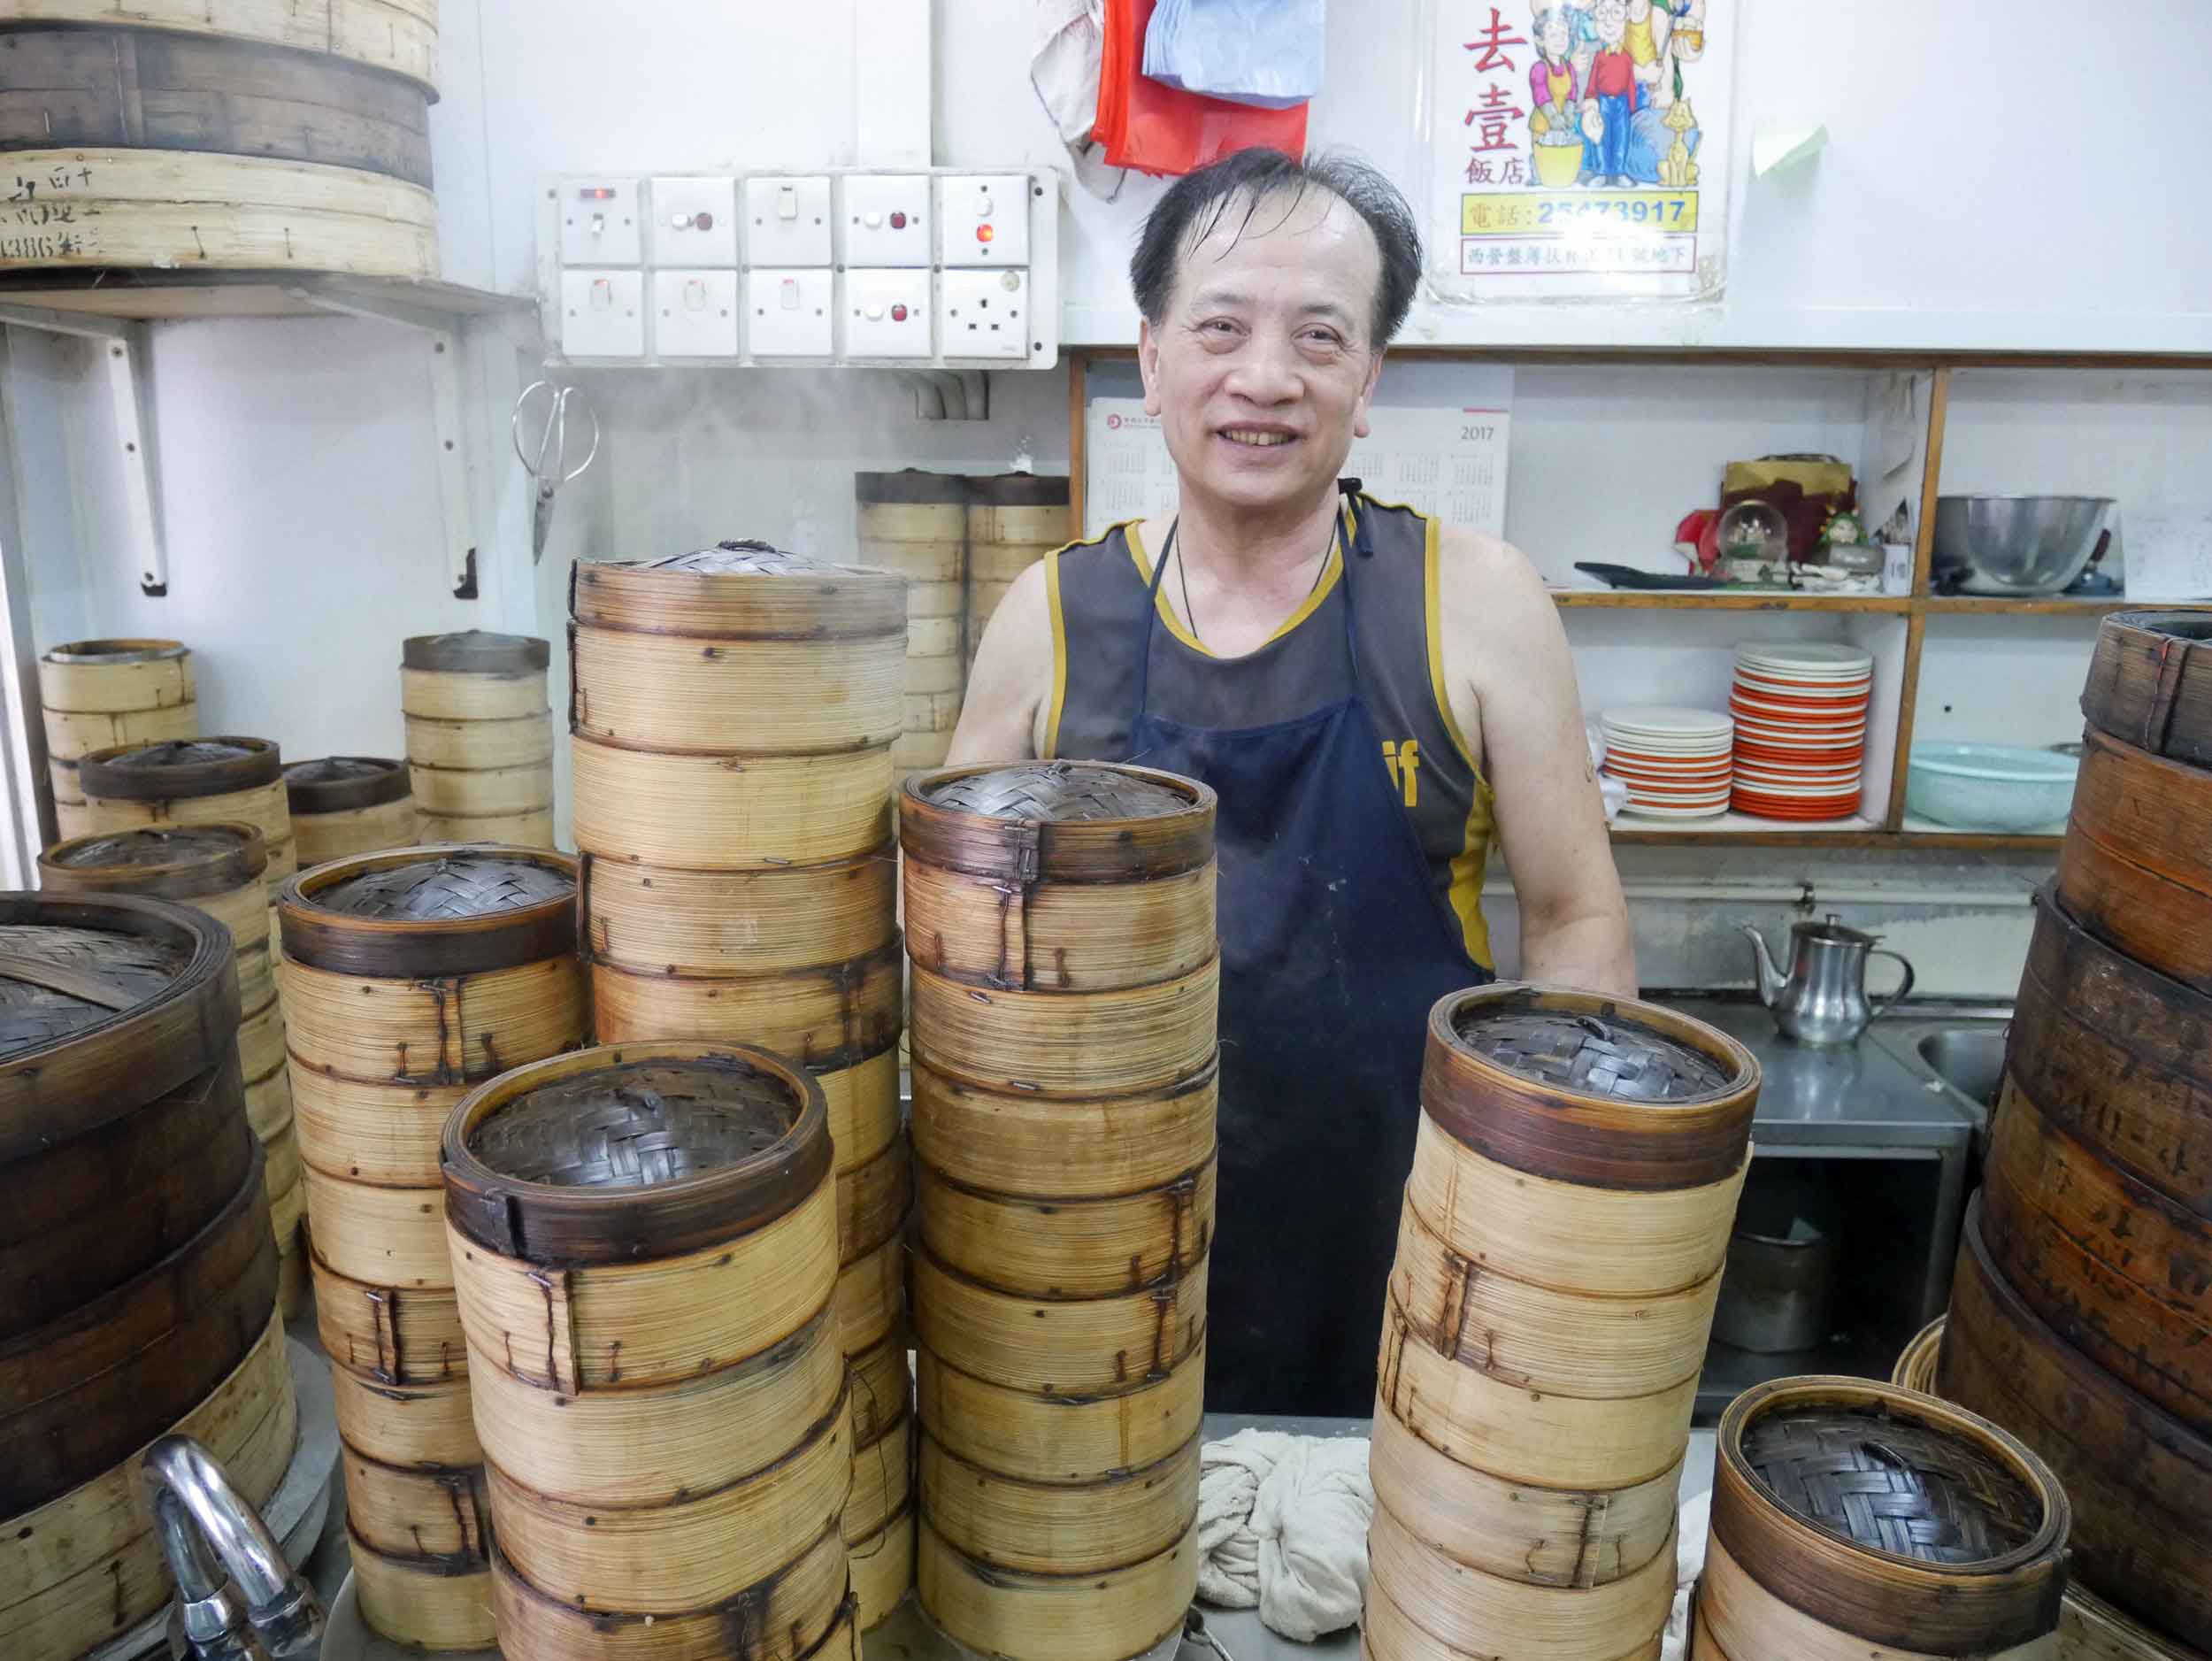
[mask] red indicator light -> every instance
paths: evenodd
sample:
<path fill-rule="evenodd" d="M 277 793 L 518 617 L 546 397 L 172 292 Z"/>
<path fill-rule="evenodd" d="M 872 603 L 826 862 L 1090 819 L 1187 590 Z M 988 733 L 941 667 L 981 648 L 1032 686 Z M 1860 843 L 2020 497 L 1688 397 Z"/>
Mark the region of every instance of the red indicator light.
<path fill-rule="evenodd" d="M 895 211 L 890 215 L 889 221 L 890 227 L 895 229 L 903 229 L 907 224 L 907 216 L 902 211 Z"/>
<path fill-rule="evenodd" d="M 702 212 L 694 215 L 692 223 L 695 228 L 703 231 L 711 230 L 713 223 L 713 218 L 710 212 Z"/>
<path fill-rule="evenodd" d="M 976 232 L 977 239 L 979 242 L 987 243 L 994 240 L 995 233 L 994 227 L 987 223 L 978 225 Z"/>
<path fill-rule="evenodd" d="M 909 315 L 908 308 L 902 304 L 895 304 L 891 309 L 891 317 L 894 321 L 900 322 L 905 321 Z"/>
<path fill-rule="evenodd" d="M 580 199 L 590 201 L 613 200 L 617 193 L 611 187 L 581 188 L 579 192 Z"/>

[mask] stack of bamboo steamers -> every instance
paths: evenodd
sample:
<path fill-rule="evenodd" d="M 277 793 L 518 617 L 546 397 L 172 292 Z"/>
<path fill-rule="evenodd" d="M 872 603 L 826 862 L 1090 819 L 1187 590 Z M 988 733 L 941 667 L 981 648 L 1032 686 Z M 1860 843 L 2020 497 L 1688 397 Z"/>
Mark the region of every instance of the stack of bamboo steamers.
<path fill-rule="evenodd" d="M 912 1195 L 909 1152 L 899 1129 L 898 1057 L 902 996 L 889 817 L 893 744 L 901 733 L 907 629 L 907 585 L 883 573 L 810 561 L 756 542 L 729 544 L 655 562 L 579 565 L 572 588 L 572 718 L 575 833 L 581 855 L 583 927 L 599 1041 L 628 1050 L 640 1042 L 687 1039 L 755 1045 L 804 1067 L 824 1096 L 833 1152 L 839 1347 L 854 1366 L 853 1488 L 844 1519 L 862 1627 L 872 1626 L 902 1597 L 910 1580 L 912 1545 L 901 1229 Z"/>
<path fill-rule="evenodd" d="M 1056 762 L 940 773 L 909 780 L 900 796 L 912 1004 L 913 1096 L 920 1222 L 912 1267 L 920 1428 L 918 1589 L 927 1614 L 970 1650 L 1033 1661 L 1125 1661 L 1177 1633 L 1194 1590 L 1208 1253 L 1213 1228 L 1217 987 L 1212 793 L 1187 781 L 1146 770 Z"/>
<path fill-rule="evenodd" d="M 1724 1258 L 1745 1169 L 1760 1073 L 1750 1053 L 1722 1034 L 1655 1005 L 1500 986 L 1446 997 L 1431 1012 L 1417 1147 L 1385 1311 L 1371 1463 L 1377 1503 L 1371 1534 L 1364 1648 L 1373 1661 L 1502 1656 L 1555 1661 L 1640 1661 L 1656 1657 L 1674 1594 L 1676 1492 Z"/>
<path fill-rule="evenodd" d="M 278 1264 L 257 1140 L 248 1126 L 234 1040 L 240 1003 L 226 926 L 180 906 L 134 897 L 67 893 L 0 896 L 0 1654 L 31 1661 L 81 1656 L 120 1637 L 161 1609 L 171 1590 L 140 1473 L 149 1444 L 173 1429 L 202 1441 L 249 1502 L 265 1503 L 293 1458 L 297 1412 L 276 1298 Z"/>
<path fill-rule="evenodd" d="M 132 744 L 194 738 L 199 732 L 196 679 L 190 650 L 179 642 L 164 639 L 103 639 L 65 643 L 45 653 L 39 665 L 40 694 L 50 773 L 60 835 L 67 840 L 92 829 L 77 765 L 86 754 Z"/>
<path fill-rule="evenodd" d="M 403 642 L 401 678 L 408 760 L 419 840 L 426 843 L 483 842 L 535 847 L 553 846 L 553 734 L 547 688 L 550 645 L 540 638 L 473 631 L 409 638 Z"/>
<path fill-rule="evenodd" d="M 2085 694 L 2085 752 L 2055 885 L 2044 890 L 2011 1030 L 2003 1090 L 1993 1120 L 1985 1188 L 1970 1215 L 1936 1374 L 1940 1394 L 2009 1429 L 2050 1463 L 2074 1503 L 2074 1576 L 2111 1607 L 2139 1635 L 2110 1654 L 2167 1657 L 2212 1654 L 2212 624 L 2200 615 L 2132 612 L 2104 620 Z"/>
<path fill-rule="evenodd" d="M 586 996 L 574 948 L 575 869 L 565 856 L 533 849 L 466 846 L 386 851 L 329 863 L 286 884 L 280 899 L 294 1084 L 310 1222 L 317 1319 L 335 1388 L 354 1572 L 364 1618 L 387 1638 L 434 1649 L 484 1647 L 493 1642 L 493 1595 L 480 1447 L 470 1389 L 493 1365 L 526 1371 L 549 1344 L 542 1307 L 530 1353 L 503 1347 L 469 1356 L 447 1245 L 440 1134 L 471 1085 L 583 1042 Z"/>

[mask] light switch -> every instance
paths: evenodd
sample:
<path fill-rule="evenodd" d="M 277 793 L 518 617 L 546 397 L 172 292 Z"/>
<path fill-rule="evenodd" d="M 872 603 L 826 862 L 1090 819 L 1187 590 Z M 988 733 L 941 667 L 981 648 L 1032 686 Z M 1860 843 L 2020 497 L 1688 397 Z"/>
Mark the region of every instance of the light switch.
<path fill-rule="evenodd" d="M 826 175 L 781 177 L 751 176 L 744 181 L 747 250 L 745 262 L 752 267 L 829 266 L 833 260 L 831 180 Z"/>
<path fill-rule="evenodd" d="M 846 358 L 926 358 L 931 355 L 930 273 L 926 269 L 851 270 L 844 273 L 842 314 L 844 335 L 842 354 Z"/>
<path fill-rule="evenodd" d="M 735 180 L 728 177 L 657 177 L 651 181 L 652 256 L 656 266 L 735 267 L 738 263 L 738 246 Z"/>
<path fill-rule="evenodd" d="M 733 358 L 739 353 L 738 283 L 735 270 L 657 270 L 655 275 L 654 351 L 661 358 Z"/>
<path fill-rule="evenodd" d="M 841 199 L 841 227 L 844 241 L 843 263 L 849 267 L 924 267 L 931 264 L 933 243 L 933 217 L 930 204 L 930 181 L 927 175 L 856 175 L 845 176 L 840 182 Z"/>
<path fill-rule="evenodd" d="M 1032 185 L 1025 175 L 947 175 L 939 180 L 940 262 L 948 266 L 1023 266 L 1029 263 L 1029 215 Z"/>
<path fill-rule="evenodd" d="M 1028 331 L 1028 273 L 1025 271 L 946 271 L 941 275 L 939 353 L 945 358 L 1027 358 L 1032 349 Z"/>
<path fill-rule="evenodd" d="M 641 253 L 637 181 L 614 178 L 569 178 L 554 186 L 560 211 L 560 248 L 563 265 L 613 265 L 638 264 Z"/>
<path fill-rule="evenodd" d="M 642 276 L 638 271 L 565 270 L 562 273 L 562 351 L 570 358 L 636 358 L 643 356 L 645 324 L 641 303 Z"/>
<path fill-rule="evenodd" d="M 828 358 L 833 355 L 833 274 L 827 268 L 817 270 L 754 270 L 747 273 L 748 349 L 754 358 L 807 357 Z"/>

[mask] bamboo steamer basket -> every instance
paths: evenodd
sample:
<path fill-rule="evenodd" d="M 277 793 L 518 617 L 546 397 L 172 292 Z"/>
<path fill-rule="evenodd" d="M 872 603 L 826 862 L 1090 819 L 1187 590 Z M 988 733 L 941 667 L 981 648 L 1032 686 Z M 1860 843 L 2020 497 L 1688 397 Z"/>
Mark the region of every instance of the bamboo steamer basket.
<path fill-rule="evenodd" d="M 417 839 L 423 844 L 456 844 L 520 846 L 549 849 L 554 845 L 553 811 L 549 806 L 528 812 L 476 816 L 417 814 Z"/>
<path fill-rule="evenodd" d="M 910 1504 L 916 1489 L 915 1447 L 910 1420 L 902 1419 L 864 1444 L 858 1440 L 856 1424 L 852 1446 L 849 1485 L 840 1511 L 840 1527 L 849 1536 L 871 1537 L 888 1525 L 895 1512 Z"/>
<path fill-rule="evenodd" d="M 480 1466 L 453 1470 L 421 1466 L 408 1468 L 388 1466 L 347 1449 L 341 1457 L 352 1534 L 371 1549 L 389 1557 L 434 1563 L 448 1560 L 471 1568 L 485 1565 L 490 1532 L 488 1503 Z"/>
<path fill-rule="evenodd" d="M 355 1280 L 340 1274 L 311 1251 L 310 1256 L 319 1336 L 330 1360 L 372 1382 L 428 1385 L 463 1377 L 468 1369 L 457 1295 L 449 1288 L 405 1290 Z"/>
<path fill-rule="evenodd" d="M 2114 1166 L 2054 1126 L 2015 1083 L 2008 1080 L 1993 1120 L 1984 1183 L 1983 1236 L 1997 1270 L 2032 1308 L 2085 1356 L 2180 1420 L 2200 1432 L 2212 1426 L 2212 1226 Z"/>
<path fill-rule="evenodd" d="M 2019 1436 L 2051 1466 L 2073 1506 L 2072 1573 L 2080 1585 L 2169 1637 L 2200 1649 L 2212 1648 L 2212 1586 L 2202 1572 L 2212 1548 L 2212 1443 L 2103 1371 L 2042 1321 L 1994 1267 L 1984 1236 L 1981 1198 L 1970 1203 L 1938 1368 L 1939 1394 Z"/>
<path fill-rule="evenodd" d="M 1362 1655 L 1369 1661 L 1492 1661 L 1454 1648 L 1413 1622 L 1398 1600 L 1371 1568 L 1363 1620 Z M 1655 1630 L 1647 1640 L 1605 1661 L 1661 1661 L 1663 1634 Z M 1563 1653 L 1578 1658 L 1597 1656 L 1597 1650 L 1570 1649 Z M 1531 1650 L 1530 1654 L 1558 1655 L 1557 1649 Z"/>
<path fill-rule="evenodd" d="M 2085 734 L 2083 758 L 2056 877 L 2057 898 L 2083 927 L 2132 959 L 2201 991 L 2212 990 L 2212 950 L 2204 944 L 2203 933 L 2212 926 L 2212 865 L 2205 853 L 2201 828 L 2212 806 L 2212 777 L 2195 765 L 2152 754 L 2093 729 Z"/>
<path fill-rule="evenodd" d="M 1211 1242 L 1215 1214 L 1216 1164 L 1211 1159 L 1159 1188 L 1126 1196 L 1041 1199 L 1012 1198 L 964 1187 L 923 1165 L 915 1173 L 922 1240 L 940 1262 L 969 1279 L 1010 1295 L 1047 1297 L 1100 1297 L 1125 1293 L 1198 1269 Z"/>
<path fill-rule="evenodd" d="M 905 1246 L 902 1237 L 895 1236 L 876 1251 L 840 1268 L 835 1278 L 834 1307 L 839 1323 L 841 1348 L 852 1357 L 884 1342 L 902 1327 L 906 1315 L 905 1277 Z"/>
<path fill-rule="evenodd" d="M 614 858 L 585 858 L 581 880 L 593 961 L 634 974 L 710 979 L 767 976 L 866 958 L 895 942 L 898 862 L 889 848 L 878 848 L 840 862 L 744 871 L 692 871 L 642 866 Z"/>
<path fill-rule="evenodd" d="M 1869 1644 L 1912 1654 L 1985 1657 L 2035 1644 L 2055 1634 L 2065 1581 L 2071 1508 L 2055 1474 L 2030 1448 L 1996 1425 L 1936 1398 L 1867 1380 L 1818 1377 L 1776 1380 L 1743 1393 L 1723 1415 L 1712 1506 L 1712 1543 L 1727 1560 L 1706 1571 L 1721 1584 L 1700 1590 L 1707 1622 L 1724 1651 L 1740 1655 L 1864 1656 Z M 1747 1600 L 1741 1619 L 1716 1597 L 1740 1580 L 1773 1594 L 1771 1608 Z"/>
<path fill-rule="evenodd" d="M 870 1255 L 899 1233 L 915 1196 L 910 1154 L 903 1143 L 895 1142 L 874 1161 L 840 1177 L 833 1185 L 838 1217 L 838 1249 L 840 1267 Z"/>
<path fill-rule="evenodd" d="M 472 1419 L 469 1384 L 465 1375 L 424 1385 L 372 1380 L 340 1365 L 331 1369 L 339 1431 L 345 1447 L 391 1465 L 463 1468 L 482 1463 L 482 1455 Z"/>
<path fill-rule="evenodd" d="M 436 1169 L 439 1138 L 445 1119 L 471 1087 L 467 1084 L 396 1086 L 334 1076 L 300 1065 L 291 1083 L 291 1097 L 303 1144 L 318 1151 L 332 1150 L 333 1175 L 376 1186 L 409 1186 Z"/>
<path fill-rule="evenodd" d="M 141 1473 L 150 1441 L 109 1470 L 44 1504 L 4 1519 L 11 1550 L 0 1556 L 0 1647 L 12 1656 L 74 1656 L 93 1650 L 159 1611 L 173 1588 L 157 1539 Z M 272 1318 L 243 1359 L 208 1396 L 163 1433 L 189 1435 L 210 1451 L 243 1496 L 257 1506 L 269 1500 L 292 1460 L 296 1435 L 296 1409 L 281 1321 Z"/>
<path fill-rule="evenodd" d="M 906 926 L 914 958 L 946 979 L 980 986 L 1096 991 L 1168 981 L 1197 971 L 1213 955 L 1215 936 L 1215 870 L 1210 862 L 1178 873 L 1120 882 L 1037 883 L 1021 894 L 1019 905 L 1010 904 L 1002 878 L 950 871 L 933 865 L 911 842 L 903 841 Z"/>
<path fill-rule="evenodd" d="M 916 963 L 910 969 L 910 1042 L 917 1060 L 933 1070 L 995 1091 L 1026 1090 L 1057 1096 L 1107 1096 L 1161 1090 L 1196 1077 L 1213 1064 L 1217 1042 L 1219 968 L 1217 956 L 1187 975 L 1152 985 L 1087 995 L 1052 991 L 987 990 L 941 978 Z"/>
<path fill-rule="evenodd" d="M 305 13 L 268 8 L 248 0 L 140 0 L 128 14 L 137 27 L 210 38 L 279 46 L 383 70 L 420 83 L 424 91 L 434 91 L 438 12 L 434 0 L 337 0 Z M 112 25 L 117 19 L 116 8 L 104 0 L 7 0 L 0 5 L 0 19 Z"/>
<path fill-rule="evenodd" d="M 1932 1395 L 1938 1359 L 1947 1317 L 1939 1317 L 1923 1328 L 1905 1348 L 1893 1371 L 1890 1382 L 1900 1388 Z"/>
<path fill-rule="evenodd" d="M 258 738 L 218 736 L 128 746 L 93 752 L 79 760 L 79 781 L 86 798 L 89 832 L 110 832 L 157 825 L 201 825 L 222 821 L 242 821 L 261 831 L 266 855 L 265 878 L 273 887 L 294 873 L 297 862 L 276 744 Z"/>
<path fill-rule="evenodd" d="M 863 1352 L 848 1357 L 847 1365 L 852 1379 L 854 1438 L 856 1449 L 864 1450 L 904 1422 L 911 1405 L 912 1382 L 905 1344 L 887 1340 Z M 870 1531 L 885 1518 L 872 1519 Z"/>
<path fill-rule="evenodd" d="M 1198 1432 L 1202 1418 L 1204 1345 L 1202 1340 L 1189 1356 L 1162 1377 L 1127 1391 L 1100 1396 L 1046 1396 L 1008 1388 L 957 1371 L 925 1348 L 915 1356 L 918 1418 L 930 1436 L 956 1457 L 993 1472 L 1018 1472 L 1037 1480 L 1072 1483 L 1093 1481 L 1166 1459 Z"/>
<path fill-rule="evenodd" d="M 851 1590 L 857 1603 L 856 1619 L 862 1632 L 872 1631 L 894 1612 L 914 1586 L 915 1574 L 915 1510 L 910 1502 L 877 1534 L 849 1542 Z"/>
<path fill-rule="evenodd" d="M 379 1188 L 332 1177 L 311 1163 L 303 1162 L 303 1187 L 318 1254 L 342 1275 L 380 1287 L 404 1291 L 450 1287 L 453 1273 L 448 1258 L 439 1190 L 428 1188 Z"/>
<path fill-rule="evenodd" d="M 410 638 L 403 642 L 402 704 L 406 723 L 410 786 L 417 814 L 412 839 L 426 842 L 491 842 L 549 849 L 553 842 L 552 727 L 547 689 L 550 645 L 541 638 L 473 631 Z"/>
<path fill-rule="evenodd" d="M 555 744 L 549 710 L 541 708 L 526 715 L 497 719 L 435 719 L 408 714 L 404 718 L 407 756 L 411 765 L 440 769 L 495 769 L 524 766 L 551 761 Z"/>
<path fill-rule="evenodd" d="M 401 677 L 403 714 L 432 721 L 486 722 L 550 715 L 545 678 L 550 661 L 550 643 L 541 638 L 472 630 L 412 637 L 403 640 Z M 410 760 L 419 759 L 411 747 Z"/>
<path fill-rule="evenodd" d="M 894 640 L 902 644 L 905 612 L 903 583 L 882 573 L 811 559 L 755 541 L 730 541 L 706 550 L 648 561 L 579 563 L 571 575 L 571 616 L 579 629 L 614 630 L 709 639 L 774 641 L 812 633 L 855 641 Z M 799 719 L 791 712 L 773 711 L 768 719 Z M 786 736 L 772 727 L 765 735 Z"/>
<path fill-rule="evenodd" d="M 467 1650 L 489 1649 L 496 1640 L 494 1594 L 488 1568 L 456 1573 L 445 1565 L 390 1556 L 378 1551 L 349 1532 L 351 1572 L 362 1619 L 388 1641 L 427 1650 Z"/>
<path fill-rule="evenodd" d="M 1041 1574 L 1084 1573 L 1127 1566 L 1171 1549 L 1193 1529 L 1199 1496 L 1199 1443 L 1196 1437 L 1161 1462 L 1111 1478 L 1071 1484 L 1040 1483 L 1007 1477 L 956 1458 L 925 1434 L 920 1439 L 917 1470 L 920 1506 L 942 1542 L 972 1562 L 992 1568 Z"/>
<path fill-rule="evenodd" d="M 1057 1396 L 1109 1395 L 1137 1388 L 1174 1370 L 1196 1350 L 1204 1331 L 1207 1276 L 1203 1266 L 1177 1280 L 1120 1296 L 1059 1300 L 1011 1296 L 983 1287 L 941 1266 L 926 1249 L 910 1252 L 914 1329 L 918 1344 L 954 1368 L 1013 1390 Z"/>
<path fill-rule="evenodd" d="M 741 1035 L 813 1067 L 837 1069 L 895 1047 L 901 1028 L 901 949 L 895 941 L 863 958 L 770 974 L 709 979 L 662 974 L 639 975 L 594 961 L 591 978 L 595 1028 L 602 1042 L 620 1042 L 650 1037 L 732 1039 Z"/>
<path fill-rule="evenodd" d="M 856 547 L 860 564 L 897 573 L 910 581 L 910 608 L 918 598 L 935 599 L 927 590 L 949 589 L 955 598 L 949 609 L 910 610 L 910 618 L 952 618 L 955 623 L 953 652 L 958 653 L 958 597 L 966 578 L 967 509 L 971 481 L 964 477 L 910 469 L 897 473 L 861 473 L 855 474 Z"/>
<path fill-rule="evenodd" d="M 902 777 L 919 772 L 941 768 L 949 756 L 954 733 L 949 729 L 941 732 L 905 734 L 890 746 L 893 768 Z"/>
<path fill-rule="evenodd" d="M 292 764 L 284 770 L 288 801 L 301 868 L 309 870 L 334 859 L 410 844 L 416 835 L 415 811 L 406 765 L 397 761 L 375 757 L 334 757 Z"/>
<path fill-rule="evenodd" d="M 543 810 L 552 802 L 552 769 L 549 762 L 526 766 L 475 770 L 452 770 L 416 765 L 411 766 L 411 790 L 420 813 L 434 818 L 476 819 L 518 815 Z"/>
<path fill-rule="evenodd" d="M 2212 1219 L 2212 1062 L 2196 1036 L 2212 1019 L 2212 999 L 2134 962 L 2087 933 L 2047 886 L 2037 896 L 2038 916 L 2019 991 L 2007 1058 L 2008 1076 L 2053 1124 L 2106 1161 L 2201 1219 Z"/>
<path fill-rule="evenodd" d="M 1121 1661 L 1144 1655 L 1180 1628 L 1196 1588 L 1198 1551 L 1194 1530 L 1166 1552 L 1134 1565 L 1104 1573 L 1062 1575 L 1022 1573 L 985 1567 L 946 1544 L 925 1514 L 918 1522 L 916 1555 L 917 1585 L 924 1607 L 949 1637 L 971 1650 L 988 1655 L 1036 1657 L 1038 1661 Z"/>
<path fill-rule="evenodd" d="M 1015 473 L 972 480 L 967 519 L 968 568 L 972 584 L 1009 583 L 1049 552 L 1065 545 L 1075 537 L 1070 478 Z"/>
<path fill-rule="evenodd" d="M 1583 1661 L 1584 1657 L 1633 1654 L 1664 1626 L 1672 1602 L 1676 1565 L 1671 1531 L 1661 1551 L 1630 1573 L 1591 1586 L 1534 1584 L 1517 1575 L 1494 1575 L 1457 1562 L 1427 1542 L 1379 1496 L 1370 1534 L 1370 1599 L 1378 1588 L 1407 1619 L 1449 1652 L 1482 1656 L 1502 1649 L 1534 1661 Z M 1420 1653 L 1410 1646 L 1399 1654 Z"/>
<path fill-rule="evenodd" d="M 246 1085 L 243 1091 L 248 1120 L 257 1136 L 270 1134 L 293 1122 L 292 1101 L 287 1070 L 282 1068 L 263 1079 Z"/>
<path fill-rule="evenodd" d="M 580 737 L 572 740 L 574 833 L 580 850 L 598 858 L 688 869 L 741 870 L 845 860 L 874 851 L 887 841 L 893 769 L 888 747 L 821 755 L 748 757 L 741 773 L 721 757 L 628 751 Z"/>
<path fill-rule="evenodd" d="M 196 680 L 189 650 L 178 642 L 155 639 L 111 639 L 67 642 L 45 653 L 39 665 L 40 694 L 50 780 L 57 805 L 81 808 L 84 801 L 76 765 L 82 755 L 113 747 L 196 737 L 198 732 Z"/>
<path fill-rule="evenodd" d="M 1157 1091 L 1091 1101 L 1046 1100 L 1031 1094 L 983 1089 L 918 1063 L 912 1067 L 913 1142 L 918 1160 L 955 1180 L 987 1192 L 1043 1201 L 1071 1193 L 1099 1197 L 1138 1195 L 1164 1188 L 1206 1162 L 1214 1150 L 1217 1073 L 1215 1067 Z"/>
<path fill-rule="evenodd" d="M 2188 611 L 2132 611 L 2113 613 L 2102 620 L 2080 704 L 2090 727 L 2146 751 L 2193 765 L 2212 765 L 2212 662 L 2202 649 L 2212 630 L 2202 614 Z"/>

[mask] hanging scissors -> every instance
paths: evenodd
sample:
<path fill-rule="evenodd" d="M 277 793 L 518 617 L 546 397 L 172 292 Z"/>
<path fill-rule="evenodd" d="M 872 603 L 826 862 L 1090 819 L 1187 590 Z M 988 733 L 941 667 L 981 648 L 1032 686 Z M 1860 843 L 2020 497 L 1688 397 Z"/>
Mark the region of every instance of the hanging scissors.
<path fill-rule="evenodd" d="M 517 401 L 510 425 L 516 453 L 535 482 L 532 529 L 534 565 L 541 561 L 552 522 L 556 493 L 561 486 L 574 481 L 588 467 L 599 447 L 601 433 L 595 409 L 577 387 L 557 387 L 549 381 L 540 381 L 525 388 Z M 566 422 L 572 399 L 590 425 L 590 442 L 581 460 L 569 467 Z M 537 394 L 545 394 L 543 425 L 537 429 L 534 445 L 527 447 L 524 431 Z"/>

